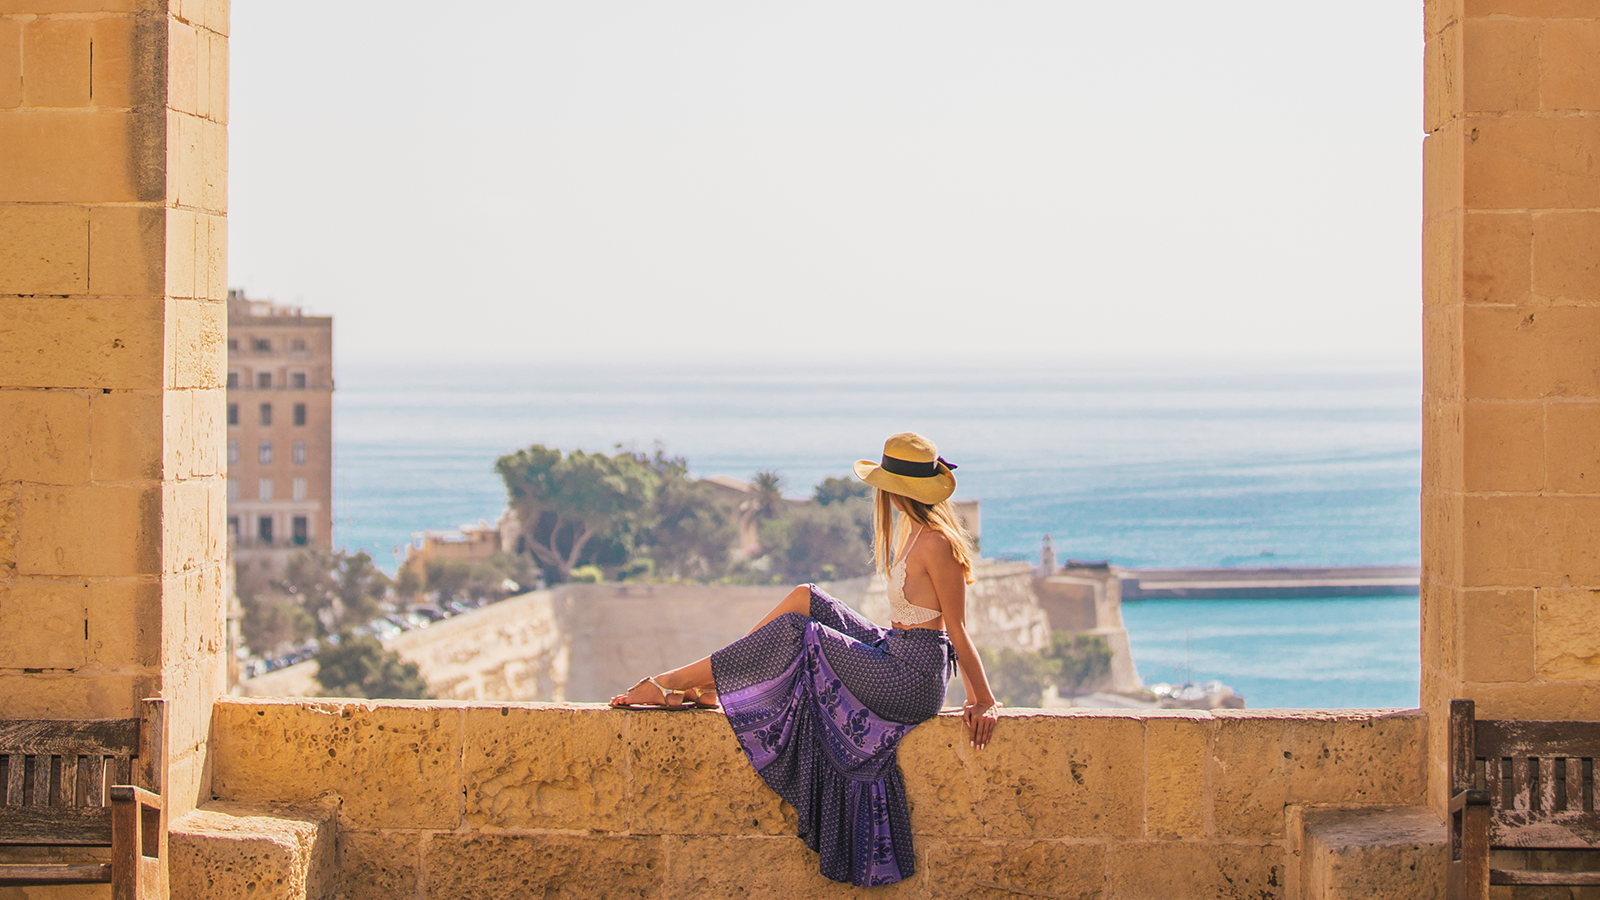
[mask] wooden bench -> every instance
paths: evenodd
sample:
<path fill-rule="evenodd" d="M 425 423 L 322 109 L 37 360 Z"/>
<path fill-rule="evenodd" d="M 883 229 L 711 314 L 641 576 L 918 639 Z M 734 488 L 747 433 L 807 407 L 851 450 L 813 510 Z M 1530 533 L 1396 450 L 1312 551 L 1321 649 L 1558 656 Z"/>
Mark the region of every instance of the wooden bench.
<path fill-rule="evenodd" d="M 1490 885 L 1600 886 L 1600 871 L 1491 867 L 1491 851 L 1580 851 L 1600 849 L 1600 799 L 1596 793 L 1596 761 L 1600 756 L 1600 722 L 1477 720 L 1472 700 L 1451 700 L 1449 721 L 1450 821 L 1451 856 L 1447 894 L 1450 900 L 1488 900 Z"/>
<path fill-rule="evenodd" d="M 157 895 L 161 884 L 162 799 L 160 795 L 164 700 L 145 700 L 141 718 L 66 720 L 0 720 L 0 846 L 50 849 L 50 857 L 0 864 L 0 886 L 23 886 L 110 883 L 114 900 L 140 900 Z M 110 848 L 110 863 L 89 857 L 87 848 Z"/>

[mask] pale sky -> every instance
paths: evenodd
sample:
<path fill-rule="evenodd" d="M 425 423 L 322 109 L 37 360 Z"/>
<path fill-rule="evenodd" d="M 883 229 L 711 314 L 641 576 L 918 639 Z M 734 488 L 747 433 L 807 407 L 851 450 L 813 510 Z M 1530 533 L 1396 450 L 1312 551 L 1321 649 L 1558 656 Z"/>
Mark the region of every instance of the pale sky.
<path fill-rule="evenodd" d="M 234 0 L 231 39 L 230 286 L 334 316 L 340 361 L 762 360 L 777 357 L 1026 359 L 1303 357 L 1420 359 L 1421 4 L 1391 0 L 1174 2 L 546 2 L 439 4 Z"/>

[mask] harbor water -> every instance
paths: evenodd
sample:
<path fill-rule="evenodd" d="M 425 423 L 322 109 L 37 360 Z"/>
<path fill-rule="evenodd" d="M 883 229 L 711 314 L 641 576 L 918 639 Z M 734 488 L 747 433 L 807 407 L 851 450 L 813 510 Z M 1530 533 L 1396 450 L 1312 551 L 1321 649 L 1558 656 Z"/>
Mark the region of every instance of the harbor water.
<path fill-rule="evenodd" d="M 496 456 L 532 443 L 607 451 L 619 444 L 685 456 L 696 475 L 726 474 L 748 479 L 758 469 L 778 469 L 793 496 L 805 496 L 820 478 L 847 474 L 853 459 L 878 457 L 886 434 L 911 429 L 933 437 L 945 457 L 959 464 L 960 497 L 982 499 L 984 555 L 1035 560 L 1043 534 L 1051 534 L 1060 558 L 1105 559 L 1128 567 L 1414 565 L 1419 561 L 1417 499 L 1420 488 L 1419 374 L 1414 366 L 1092 366 L 1045 368 L 953 368 L 937 373 L 827 365 L 761 369 L 572 367 L 343 366 L 336 396 L 336 543 L 368 552 L 391 571 L 413 533 L 498 517 L 505 495 L 492 467 Z M 1137 665 L 1146 681 L 1223 680 L 1245 695 L 1251 707 L 1415 706 L 1418 680 L 1417 598 L 1141 601 L 1124 608 Z"/>

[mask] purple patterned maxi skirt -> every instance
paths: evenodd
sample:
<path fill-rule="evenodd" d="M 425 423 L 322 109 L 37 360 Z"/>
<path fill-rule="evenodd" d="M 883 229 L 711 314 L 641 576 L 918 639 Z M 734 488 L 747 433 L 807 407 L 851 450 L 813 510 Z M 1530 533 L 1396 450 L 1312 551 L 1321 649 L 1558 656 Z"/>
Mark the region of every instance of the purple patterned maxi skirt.
<path fill-rule="evenodd" d="M 911 727 L 939 713 L 956 657 L 943 630 L 884 628 L 871 622 L 812 585 L 810 617 L 787 613 L 712 655 L 713 674 L 720 702 L 742 749 L 764 781 L 799 813 L 799 835 L 820 857 L 821 873 L 831 879 L 862 886 L 894 883 L 915 873 L 908 809 L 896 756 L 898 742 Z"/>

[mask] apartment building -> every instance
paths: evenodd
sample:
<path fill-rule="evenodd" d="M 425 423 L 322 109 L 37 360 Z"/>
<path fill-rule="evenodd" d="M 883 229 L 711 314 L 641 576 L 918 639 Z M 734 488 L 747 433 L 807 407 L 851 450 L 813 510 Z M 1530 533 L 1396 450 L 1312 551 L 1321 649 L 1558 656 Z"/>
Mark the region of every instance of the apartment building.
<path fill-rule="evenodd" d="M 332 547 L 332 317 L 305 315 L 299 308 L 246 298 L 243 290 L 229 290 L 229 317 L 227 395 L 228 526 L 238 562 L 257 561 L 276 568 L 296 548 L 311 546 Z"/>

